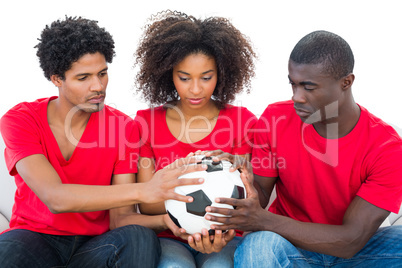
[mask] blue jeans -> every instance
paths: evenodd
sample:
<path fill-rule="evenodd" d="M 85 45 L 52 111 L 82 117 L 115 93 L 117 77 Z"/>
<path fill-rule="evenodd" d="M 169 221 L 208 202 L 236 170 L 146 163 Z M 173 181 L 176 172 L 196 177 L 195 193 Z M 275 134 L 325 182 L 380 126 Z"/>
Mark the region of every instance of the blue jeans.
<path fill-rule="evenodd" d="M 206 268 L 220 268 L 233 267 L 233 258 L 236 247 L 241 238 L 237 236 L 232 240 L 218 253 L 204 254 L 197 251 L 192 248 L 186 243 L 181 242 L 173 239 L 167 238 L 160 238 L 160 241 L 162 252 L 160 260 L 158 267 L 163 268 L 174 268 L 172 267 L 183 268 L 201 267 Z"/>
<path fill-rule="evenodd" d="M 335 268 L 352 267 L 362 267 L 366 268 L 371 267 L 402 267 L 402 226 L 393 226 L 389 227 L 380 228 L 368 242 L 362 250 L 349 259 L 345 259 L 328 255 L 307 251 L 294 246 L 287 240 L 275 233 L 266 231 L 253 232 L 245 236 L 238 246 L 235 253 L 235 267 L 254 267 L 331 267 Z"/>
<path fill-rule="evenodd" d="M 159 241 L 155 233 L 148 228 L 136 225 L 130 225 L 115 229 L 96 237 L 86 236 L 64 236 L 43 234 L 21 229 L 12 230 L 0 235 L 0 267 L 40 268 L 51 267 L 92 267 L 96 268 L 105 267 L 156 267 L 160 256 L 160 248 Z"/>

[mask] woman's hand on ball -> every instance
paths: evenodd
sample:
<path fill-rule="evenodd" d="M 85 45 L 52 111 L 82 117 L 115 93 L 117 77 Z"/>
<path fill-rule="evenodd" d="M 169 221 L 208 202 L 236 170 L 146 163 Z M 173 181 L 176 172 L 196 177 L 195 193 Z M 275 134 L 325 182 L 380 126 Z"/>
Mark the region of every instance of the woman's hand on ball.
<path fill-rule="evenodd" d="M 190 235 L 187 233 L 185 229 L 181 228 L 178 227 L 171 219 L 168 214 L 165 214 L 163 217 L 165 223 L 168 229 L 169 228 L 175 236 L 179 237 L 184 240 L 187 240 Z"/>
<path fill-rule="evenodd" d="M 191 247 L 199 252 L 209 254 L 215 252 L 219 252 L 234 238 L 236 233 L 235 230 L 230 230 L 224 233 L 220 230 L 216 230 L 214 236 L 210 236 L 207 229 L 202 229 L 202 234 L 198 233 L 188 236 L 188 242 Z"/>
<path fill-rule="evenodd" d="M 249 155 L 235 155 L 228 153 L 224 152 L 221 150 L 216 150 L 212 151 L 206 151 L 202 152 L 205 156 L 210 157 L 212 157 L 212 160 L 218 162 L 216 161 L 224 160 L 228 161 L 232 163 L 231 171 L 234 171 L 238 169 L 242 170 L 246 170 L 251 173 L 252 173 L 252 168 L 251 163 L 247 160 L 249 159 Z"/>

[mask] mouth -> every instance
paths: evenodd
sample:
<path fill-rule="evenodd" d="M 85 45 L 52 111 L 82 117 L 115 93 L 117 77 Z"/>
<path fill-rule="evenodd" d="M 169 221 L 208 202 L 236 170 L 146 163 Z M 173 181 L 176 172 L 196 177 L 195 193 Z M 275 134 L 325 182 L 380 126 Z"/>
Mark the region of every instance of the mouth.
<path fill-rule="evenodd" d="M 105 98 L 105 96 L 103 95 L 98 95 L 94 97 L 93 97 L 88 100 L 89 103 L 96 104 L 103 103 Z"/>
<path fill-rule="evenodd" d="M 194 105 L 200 104 L 203 100 L 203 98 L 188 98 L 189 102 Z"/>
<path fill-rule="evenodd" d="M 311 113 L 309 111 L 295 107 L 294 107 L 296 114 L 300 117 L 307 117 L 311 115 Z"/>

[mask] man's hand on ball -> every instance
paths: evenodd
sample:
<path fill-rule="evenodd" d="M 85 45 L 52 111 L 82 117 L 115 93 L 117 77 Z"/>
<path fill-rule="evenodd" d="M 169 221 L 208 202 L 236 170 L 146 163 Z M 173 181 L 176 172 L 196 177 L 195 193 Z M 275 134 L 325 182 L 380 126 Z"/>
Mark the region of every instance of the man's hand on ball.
<path fill-rule="evenodd" d="M 175 187 L 186 185 L 202 184 L 205 180 L 202 178 L 196 178 L 178 179 L 178 177 L 188 173 L 206 170 L 208 166 L 200 164 L 196 164 L 198 159 L 191 157 L 178 159 L 169 165 L 155 173 L 150 181 L 143 183 L 145 188 L 142 192 L 142 197 L 140 201 L 146 203 L 153 203 L 162 202 L 166 200 L 171 199 L 186 202 L 192 202 L 193 198 L 175 193 L 174 191 Z"/>
<path fill-rule="evenodd" d="M 222 208 L 209 206 L 205 209 L 208 213 L 205 217 L 207 220 L 222 223 L 222 225 L 212 224 L 211 228 L 215 230 L 222 230 L 235 229 L 245 231 L 255 231 L 262 227 L 258 225 L 263 222 L 264 222 L 263 217 L 267 214 L 265 209 L 261 207 L 259 200 L 257 191 L 252 183 L 253 180 L 249 178 L 247 172 L 241 173 L 241 177 L 247 192 L 247 199 L 219 198 L 215 202 L 233 206 L 236 209 Z M 225 215 L 226 217 L 217 216 L 209 213 L 215 213 Z"/>
<path fill-rule="evenodd" d="M 211 236 L 209 235 L 208 230 L 204 228 L 200 233 L 193 234 L 188 237 L 188 244 L 194 249 L 202 253 L 209 254 L 215 252 L 220 252 L 235 236 L 235 230 L 230 230 L 224 233 L 220 230 L 215 230 L 215 235 Z"/>

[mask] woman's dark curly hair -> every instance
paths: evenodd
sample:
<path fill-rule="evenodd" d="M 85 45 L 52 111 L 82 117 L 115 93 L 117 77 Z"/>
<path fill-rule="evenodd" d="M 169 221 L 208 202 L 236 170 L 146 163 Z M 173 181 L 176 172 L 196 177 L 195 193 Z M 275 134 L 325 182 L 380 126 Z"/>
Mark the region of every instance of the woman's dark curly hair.
<path fill-rule="evenodd" d="M 146 25 L 140 44 L 135 54 L 136 58 L 135 65 L 140 65 L 140 69 L 136 77 L 137 92 L 142 93 L 145 100 L 152 105 L 159 105 L 170 101 L 175 102 L 179 97 L 174 85 L 172 76 L 173 68 L 187 56 L 196 53 L 201 53 L 207 56 L 212 56 L 216 61 L 218 73 L 218 79 L 216 87 L 213 93 L 213 97 L 219 108 L 234 100 L 236 94 L 242 92 L 244 87 L 250 92 L 250 81 L 254 74 L 254 59 L 256 55 L 248 38 L 232 25 L 228 19 L 217 17 L 212 17 L 201 20 L 180 12 L 173 12 L 168 10 L 151 17 L 151 24 Z"/>
<path fill-rule="evenodd" d="M 64 21 L 56 20 L 49 26 L 47 25 L 41 34 L 41 38 L 38 38 L 39 42 L 36 46 L 41 68 L 43 69 L 45 77 L 49 80 L 52 75 L 59 75 L 64 81 L 65 77 L 65 72 L 71 68 L 72 63 L 76 62 L 82 56 L 88 53 L 92 54 L 98 52 L 104 55 L 107 62 L 111 63 L 115 54 L 114 47 L 114 42 L 112 36 L 105 29 L 98 26 L 97 21 L 85 19 L 80 17 L 66 17 Z"/>

